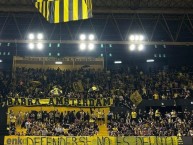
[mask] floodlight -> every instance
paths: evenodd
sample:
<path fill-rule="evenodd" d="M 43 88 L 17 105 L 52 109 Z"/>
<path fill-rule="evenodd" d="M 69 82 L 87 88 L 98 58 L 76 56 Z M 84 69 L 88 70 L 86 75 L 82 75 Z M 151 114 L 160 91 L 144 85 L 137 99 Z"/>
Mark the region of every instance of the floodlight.
<path fill-rule="evenodd" d="M 2 63 L 3 62 L 0 58 L 0 63 Z"/>
<path fill-rule="evenodd" d="M 135 41 L 138 41 L 139 39 L 139 35 L 135 35 Z"/>
<path fill-rule="evenodd" d="M 140 41 L 143 41 L 144 40 L 144 36 L 142 35 L 140 35 L 139 38 Z"/>
<path fill-rule="evenodd" d="M 80 40 L 85 40 L 86 39 L 86 35 L 85 34 L 81 34 L 80 36 Z"/>
<path fill-rule="evenodd" d="M 122 64 L 122 61 L 114 61 L 114 64 Z"/>
<path fill-rule="evenodd" d="M 143 51 L 144 49 L 144 45 L 142 44 L 141 43 L 138 47 L 138 51 Z"/>
<path fill-rule="evenodd" d="M 30 33 L 28 37 L 30 40 L 33 40 L 35 37 L 33 33 Z"/>
<path fill-rule="evenodd" d="M 33 50 L 35 47 L 34 43 L 29 43 L 29 49 Z"/>
<path fill-rule="evenodd" d="M 94 40 L 95 38 L 96 37 L 92 34 L 89 35 L 89 40 Z"/>
<path fill-rule="evenodd" d="M 85 43 L 81 43 L 80 46 L 80 50 L 83 51 L 86 49 L 86 44 Z"/>
<path fill-rule="evenodd" d="M 43 38 L 43 34 L 42 33 L 38 33 L 37 35 L 37 39 L 40 40 L 44 39 Z"/>
<path fill-rule="evenodd" d="M 55 64 L 60 65 L 64 63 L 60 61 L 56 61 Z"/>
<path fill-rule="evenodd" d="M 136 47 L 133 43 L 131 46 L 130 44 L 130 48 L 129 46 L 130 51 L 134 51 Z"/>
<path fill-rule="evenodd" d="M 94 44 L 92 43 L 91 42 L 88 46 L 88 48 L 90 51 L 94 50 Z"/>
<path fill-rule="evenodd" d="M 38 50 L 42 50 L 43 48 L 43 44 L 41 43 L 37 43 L 37 48 Z"/>
<path fill-rule="evenodd" d="M 145 61 L 149 63 L 150 62 L 154 62 L 154 59 L 149 59 Z"/>
<path fill-rule="evenodd" d="M 134 41 L 135 40 L 135 36 L 133 35 L 132 34 L 129 38 L 130 41 Z"/>

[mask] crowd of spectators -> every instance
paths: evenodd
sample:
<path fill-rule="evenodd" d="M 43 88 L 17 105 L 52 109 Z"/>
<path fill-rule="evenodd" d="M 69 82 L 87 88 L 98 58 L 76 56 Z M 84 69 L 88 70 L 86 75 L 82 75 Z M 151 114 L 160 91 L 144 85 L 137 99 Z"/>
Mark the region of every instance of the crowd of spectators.
<path fill-rule="evenodd" d="M 179 69 L 171 69 L 152 71 L 146 73 L 139 69 L 125 69 L 113 71 L 106 71 L 85 70 L 83 69 L 71 71 L 67 70 L 57 70 L 49 69 L 45 70 L 41 69 L 35 69 L 17 68 L 14 73 L 9 75 L 6 73 L 0 73 L 0 88 L 5 88 L 0 91 L 1 98 L 12 97 L 26 97 L 33 98 L 37 97 L 39 98 L 52 97 L 51 91 L 55 86 L 61 89 L 59 96 L 67 97 L 80 98 L 85 98 L 112 97 L 117 100 L 122 99 L 126 101 L 129 100 L 130 95 L 135 91 L 138 90 L 141 95 L 143 99 L 173 99 L 182 98 L 186 99 L 190 98 L 193 93 L 193 67 L 183 67 Z M 82 83 L 84 91 L 80 91 L 74 90 L 73 83 L 78 81 Z M 97 91 L 87 91 L 94 86 L 98 87 Z"/>
<path fill-rule="evenodd" d="M 99 109 L 93 112 L 92 108 L 88 113 L 82 110 L 78 111 L 67 111 L 61 112 L 57 110 L 48 112 L 43 110 L 39 111 L 21 112 L 15 113 L 11 110 L 8 114 L 9 123 L 9 135 L 45 136 L 61 136 L 59 135 L 68 136 L 90 136 L 97 135 L 99 131 L 99 125 L 107 125 L 108 131 L 110 136 L 193 136 L 193 110 L 189 112 L 186 108 L 183 112 L 179 112 L 174 109 L 168 112 L 164 112 L 158 109 L 153 109 L 151 108 L 147 111 L 141 111 L 140 109 L 132 108 L 134 109 L 126 112 L 128 113 L 116 111 L 112 112 L 111 110 L 106 116 L 104 112 Z M 25 131 L 20 132 L 16 129 L 25 129 Z M 105 120 L 107 116 L 107 124 Z"/>
<path fill-rule="evenodd" d="M 193 111 L 189 112 L 188 110 L 184 110 L 184 112 L 178 112 L 174 110 L 170 112 L 162 112 L 158 109 L 154 109 L 150 108 L 149 112 L 144 111 L 143 113 L 140 109 L 138 111 L 134 110 L 130 112 L 126 113 L 120 112 L 121 113 L 116 113 L 110 112 L 108 115 L 108 127 L 109 135 L 112 136 L 193 136 Z"/>
<path fill-rule="evenodd" d="M 160 70 L 145 72 L 137 68 L 133 69 L 125 69 L 106 71 L 87 70 L 83 69 L 70 71 L 71 70 L 36 69 L 17 68 L 12 74 L 0 73 L 0 87 L 4 89 L 0 90 L 0 100 L 6 100 L 7 97 L 17 97 L 40 98 L 54 97 L 53 92 L 54 87 L 59 89 L 58 97 L 79 98 L 101 98 L 112 97 L 114 100 L 115 106 L 123 105 L 130 106 L 131 111 L 127 113 L 110 112 L 107 116 L 108 120 L 108 124 L 107 125 L 110 136 L 171 136 L 175 135 L 180 136 L 193 136 L 193 130 L 192 125 L 193 117 L 193 113 L 186 110 L 180 115 L 174 110 L 167 112 L 160 112 L 159 109 L 154 110 L 150 108 L 149 112 L 138 110 L 130 101 L 130 96 L 137 90 L 143 99 L 159 100 L 176 99 L 188 99 L 192 97 L 193 91 L 193 67 L 183 67 L 173 69 L 169 68 L 164 70 Z M 91 136 L 98 133 L 100 124 L 105 122 L 106 117 L 104 111 L 94 114 L 91 108 L 91 112 L 77 111 L 60 112 L 57 110 L 48 112 L 43 110 L 38 112 L 34 110 L 30 112 L 20 112 L 16 114 L 13 112 L 8 112 L 9 123 L 9 133 L 18 135 L 49 136 L 58 135 L 73 136 Z M 77 91 L 74 87 L 75 82 L 81 83 L 84 91 Z M 26 129 L 26 132 L 17 132 L 16 125 Z M 93 86 L 95 86 L 96 90 L 92 90 Z"/>
<path fill-rule="evenodd" d="M 104 111 L 100 111 L 100 109 L 93 111 L 92 109 L 88 112 L 84 112 L 83 110 L 77 111 L 67 111 L 61 112 L 57 110 L 47 112 L 47 111 L 40 110 L 42 111 L 37 111 L 23 112 L 19 111 L 18 113 L 14 113 L 11 109 L 8 114 L 9 134 L 12 135 L 17 135 L 38 136 L 58 136 L 62 135 L 67 136 L 92 136 L 97 134 L 99 130 L 98 123 L 99 125 L 104 124 L 105 120 Z M 20 130 L 24 129 L 25 131 L 20 132 L 18 129 Z"/>

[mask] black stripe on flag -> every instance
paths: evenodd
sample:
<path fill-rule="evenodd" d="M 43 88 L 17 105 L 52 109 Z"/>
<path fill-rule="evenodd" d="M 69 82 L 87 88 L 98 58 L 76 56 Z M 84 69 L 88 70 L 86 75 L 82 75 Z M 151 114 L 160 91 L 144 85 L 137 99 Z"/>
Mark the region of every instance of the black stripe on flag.
<path fill-rule="evenodd" d="M 78 18 L 80 21 L 83 17 L 83 13 L 82 8 L 83 0 L 78 0 Z"/>
<path fill-rule="evenodd" d="M 88 0 L 88 17 L 91 18 L 92 16 L 92 0 Z"/>
<path fill-rule="evenodd" d="M 44 10 L 44 4 L 43 3 L 45 2 L 41 2 L 41 12 L 43 16 Z"/>
<path fill-rule="evenodd" d="M 55 8 L 55 4 L 54 3 L 56 2 L 52 1 L 54 2 L 50 2 L 49 5 L 50 10 L 49 21 L 50 23 L 54 23 L 54 18 Z"/>
<path fill-rule="evenodd" d="M 41 12 L 40 8 L 40 4 L 41 3 L 37 2 L 38 6 L 37 4 L 39 12 Z"/>
<path fill-rule="evenodd" d="M 59 8 L 60 6 L 59 13 L 59 22 L 63 22 L 64 20 L 64 0 L 61 0 L 59 3 Z"/>
<path fill-rule="evenodd" d="M 47 19 L 47 1 L 45 1 L 44 4 L 45 15 L 46 21 Z"/>
<path fill-rule="evenodd" d="M 69 13 L 69 21 L 73 20 L 73 0 L 69 0 L 69 9 L 68 7 Z"/>

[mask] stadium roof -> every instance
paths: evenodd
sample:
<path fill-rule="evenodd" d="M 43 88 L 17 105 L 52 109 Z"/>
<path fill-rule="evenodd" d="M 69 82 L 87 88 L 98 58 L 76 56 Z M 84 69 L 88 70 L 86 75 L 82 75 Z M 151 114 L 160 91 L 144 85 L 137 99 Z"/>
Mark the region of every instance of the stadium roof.
<path fill-rule="evenodd" d="M 94 33 L 96 36 L 99 43 L 97 47 L 97 52 L 91 53 L 99 57 L 101 53 L 105 53 L 100 44 L 106 44 L 107 49 L 107 53 L 113 55 L 108 59 L 117 60 L 124 59 L 128 61 L 134 61 L 137 59 L 143 59 L 143 61 L 148 58 L 154 58 L 156 53 L 157 60 L 165 59 L 171 57 L 171 60 L 175 58 L 174 63 L 181 58 L 186 58 L 190 63 L 192 60 L 192 56 L 193 52 L 191 46 L 193 43 L 193 0 L 93 0 L 93 8 L 94 14 L 93 18 L 88 20 L 56 24 L 49 24 L 34 7 L 31 0 L 0 0 L 0 54 L 3 54 L 9 52 L 13 55 L 17 54 L 20 55 L 32 54 L 29 50 L 25 49 L 26 45 L 20 45 L 19 42 L 25 41 L 27 36 L 31 32 L 43 32 L 48 42 L 58 42 L 52 45 L 52 48 L 47 49 L 46 56 L 50 52 L 55 55 L 60 52 L 61 56 L 74 55 L 80 55 L 80 51 L 72 51 L 72 48 L 78 48 L 77 41 L 81 33 Z M 147 46 L 147 50 L 142 53 L 138 53 L 134 54 L 129 52 L 127 43 L 129 35 L 139 33 L 145 36 L 147 43 L 152 44 Z M 77 42 L 73 45 L 61 44 L 59 49 L 57 47 L 57 43 L 69 42 L 67 40 L 71 42 Z M 116 45 L 123 42 L 126 45 Z M 35 51 L 33 55 L 41 54 L 36 52 Z M 164 53 L 167 58 L 163 58 Z M 75 54 L 71 54 L 71 52 L 76 52 Z M 85 55 L 84 51 L 81 55 Z M 7 45 L 10 41 L 10 46 Z M 161 58 L 158 57 L 160 53 Z M 0 57 L 7 57 L 1 55 Z"/>
<path fill-rule="evenodd" d="M 180 13 L 193 13 L 193 4 L 192 0 L 93 0 L 93 5 L 95 14 L 96 13 L 131 13 L 135 12 L 140 13 L 171 13 L 175 14 Z M 3 12 L 12 11 L 17 12 L 26 11 L 31 12 L 35 11 L 35 10 L 32 5 L 32 0 L 1 0 L 0 3 L 0 11 L 5 11 Z"/>

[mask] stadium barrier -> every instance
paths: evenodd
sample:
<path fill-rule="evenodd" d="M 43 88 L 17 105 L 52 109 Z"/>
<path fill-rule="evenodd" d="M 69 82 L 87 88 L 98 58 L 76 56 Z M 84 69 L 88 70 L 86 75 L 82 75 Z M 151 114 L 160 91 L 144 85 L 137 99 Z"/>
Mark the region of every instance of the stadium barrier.
<path fill-rule="evenodd" d="M 84 136 L 71 137 L 57 136 L 59 137 L 43 136 L 5 136 L 4 141 L 4 145 L 178 145 L 178 138 L 174 136 L 170 137 L 158 137 L 152 136 L 136 137 L 132 136 L 128 137 L 115 137 L 103 136 L 83 137 Z"/>
<path fill-rule="evenodd" d="M 104 68 L 104 58 L 102 57 L 96 57 L 98 58 L 92 57 L 59 57 L 61 58 L 55 57 L 30 57 L 26 56 L 26 57 L 13 56 L 13 69 L 14 71 L 17 67 L 22 68 L 22 67 L 24 68 L 43 69 L 53 69 L 57 70 L 59 68 L 62 70 L 73 70 L 84 69 L 88 69 L 103 70 Z M 62 63 L 58 65 L 54 62 L 58 61 Z"/>

